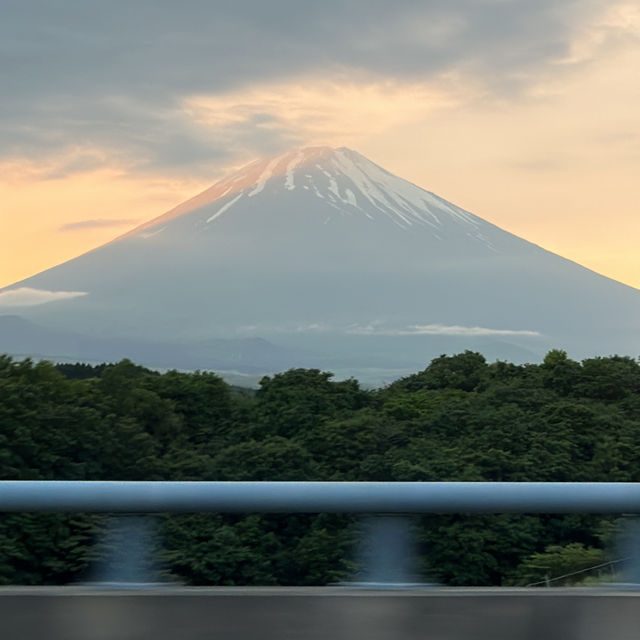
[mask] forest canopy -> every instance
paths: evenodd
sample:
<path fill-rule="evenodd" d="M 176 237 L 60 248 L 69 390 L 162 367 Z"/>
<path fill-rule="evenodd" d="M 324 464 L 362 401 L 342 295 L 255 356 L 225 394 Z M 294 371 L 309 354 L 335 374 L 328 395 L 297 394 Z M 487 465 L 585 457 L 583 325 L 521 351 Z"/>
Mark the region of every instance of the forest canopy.
<path fill-rule="evenodd" d="M 0 356 L 0 480 L 142 480 L 579 481 L 640 481 L 640 364 L 632 358 L 617 356 L 572 361 L 564 351 L 553 350 L 540 365 L 490 362 L 474 351 L 436 358 L 422 371 L 375 390 L 363 389 L 356 380 L 334 381 L 331 372 L 295 369 L 262 378 L 258 391 L 233 388 L 212 372 L 155 372 L 128 361 L 98 365 L 58 365 Z M 189 584 L 325 584 L 356 577 L 353 549 L 361 527 L 360 519 L 344 515 L 232 515 L 197 514 L 158 517 L 164 569 L 170 578 Z M 415 519 L 422 573 L 430 580 L 453 585 L 526 584 L 551 574 L 604 562 L 614 526 L 612 519 L 587 515 L 523 515 L 473 516 L 458 514 Z M 4 514 L 0 516 L 0 584 L 57 584 L 86 579 L 95 556 L 95 543 L 106 526 L 105 518 L 80 514 Z"/>

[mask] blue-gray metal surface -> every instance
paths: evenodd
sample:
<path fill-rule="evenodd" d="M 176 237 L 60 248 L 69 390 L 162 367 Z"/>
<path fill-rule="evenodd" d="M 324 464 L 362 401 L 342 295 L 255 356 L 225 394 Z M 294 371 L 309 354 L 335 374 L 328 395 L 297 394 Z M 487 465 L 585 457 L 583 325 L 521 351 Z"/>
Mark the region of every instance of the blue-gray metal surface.
<path fill-rule="evenodd" d="M 100 512 L 137 513 L 172 512 L 278 512 L 411 513 L 640 513 L 640 483 L 432 482 L 206 482 L 122 481 L 0 481 L 0 512 Z"/>

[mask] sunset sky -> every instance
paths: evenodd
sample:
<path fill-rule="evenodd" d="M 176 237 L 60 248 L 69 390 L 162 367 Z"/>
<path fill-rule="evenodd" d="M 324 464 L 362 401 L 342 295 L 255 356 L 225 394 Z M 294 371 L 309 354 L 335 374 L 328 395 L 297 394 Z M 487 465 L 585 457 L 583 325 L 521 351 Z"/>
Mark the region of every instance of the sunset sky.
<path fill-rule="evenodd" d="M 514 233 L 603 274 L 640 288 L 640 6 L 637 2 L 540 0 L 382 1 L 309 2 L 246 0 L 227 2 L 142 0 L 101 2 L 73 0 L 3 0 L 0 29 L 0 288 L 82 253 L 167 210 L 252 159 L 307 145 L 349 146 L 393 172 Z"/>

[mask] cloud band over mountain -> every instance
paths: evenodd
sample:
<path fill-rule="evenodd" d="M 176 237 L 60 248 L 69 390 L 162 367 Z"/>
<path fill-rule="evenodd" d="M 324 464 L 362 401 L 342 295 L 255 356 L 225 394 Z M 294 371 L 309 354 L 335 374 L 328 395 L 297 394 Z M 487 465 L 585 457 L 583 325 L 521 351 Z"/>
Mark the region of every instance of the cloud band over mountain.
<path fill-rule="evenodd" d="M 87 295 L 87 292 L 73 291 L 51 291 L 26 287 L 15 288 L 0 293 L 0 310 L 4 308 L 23 307 L 30 307 L 61 300 L 70 299 Z"/>
<path fill-rule="evenodd" d="M 414 325 L 404 328 L 396 329 L 377 327 L 372 325 L 353 328 L 348 332 L 359 335 L 387 335 L 392 336 L 415 335 L 427 335 L 460 336 L 472 337 L 477 336 L 510 336 L 537 337 L 541 336 L 540 332 L 531 330 L 521 329 L 499 329 L 475 326 L 446 325 L 438 324 L 429 324 L 425 325 Z"/>

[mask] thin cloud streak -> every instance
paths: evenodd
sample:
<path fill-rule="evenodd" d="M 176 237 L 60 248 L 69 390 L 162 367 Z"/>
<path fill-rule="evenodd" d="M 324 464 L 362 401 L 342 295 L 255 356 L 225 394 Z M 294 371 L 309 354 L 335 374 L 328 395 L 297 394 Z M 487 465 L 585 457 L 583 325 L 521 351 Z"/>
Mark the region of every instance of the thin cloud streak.
<path fill-rule="evenodd" d="M 58 230 L 63 232 L 112 227 L 119 227 L 133 225 L 140 221 L 136 219 L 89 219 L 65 224 L 58 227 Z"/>
<path fill-rule="evenodd" d="M 540 332 L 531 330 L 501 329 L 496 329 L 476 326 L 471 327 L 456 325 L 427 324 L 429 325 L 412 325 L 408 327 L 399 329 L 378 327 L 372 325 L 361 327 L 350 328 L 349 333 L 360 335 L 377 335 L 400 336 L 425 335 L 464 336 L 465 337 L 494 336 L 507 336 L 540 337 Z"/>
<path fill-rule="evenodd" d="M 87 295 L 87 292 L 69 291 L 53 291 L 43 290 L 27 287 L 20 287 L 9 291 L 0 292 L 0 308 L 29 307 L 83 296 Z"/>
<path fill-rule="evenodd" d="M 433 324 L 420 325 L 416 324 L 398 328 L 385 326 L 381 323 L 374 322 L 367 325 L 352 325 L 346 326 L 331 325 L 324 323 L 314 323 L 292 327 L 287 325 L 277 326 L 270 326 L 266 325 L 241 327 L 238 332 L 254 334 L 266 331 L 288 333 L 292 331 L 298 333 L 320 333 L 345 334 L 367 336 L 408 336 L 431 335 L 467 337 L 498 336 L 526 337 L 537 338 L 543 335 L 538 331 L 526 329 L 501 329 L 472 326 Z"/>

